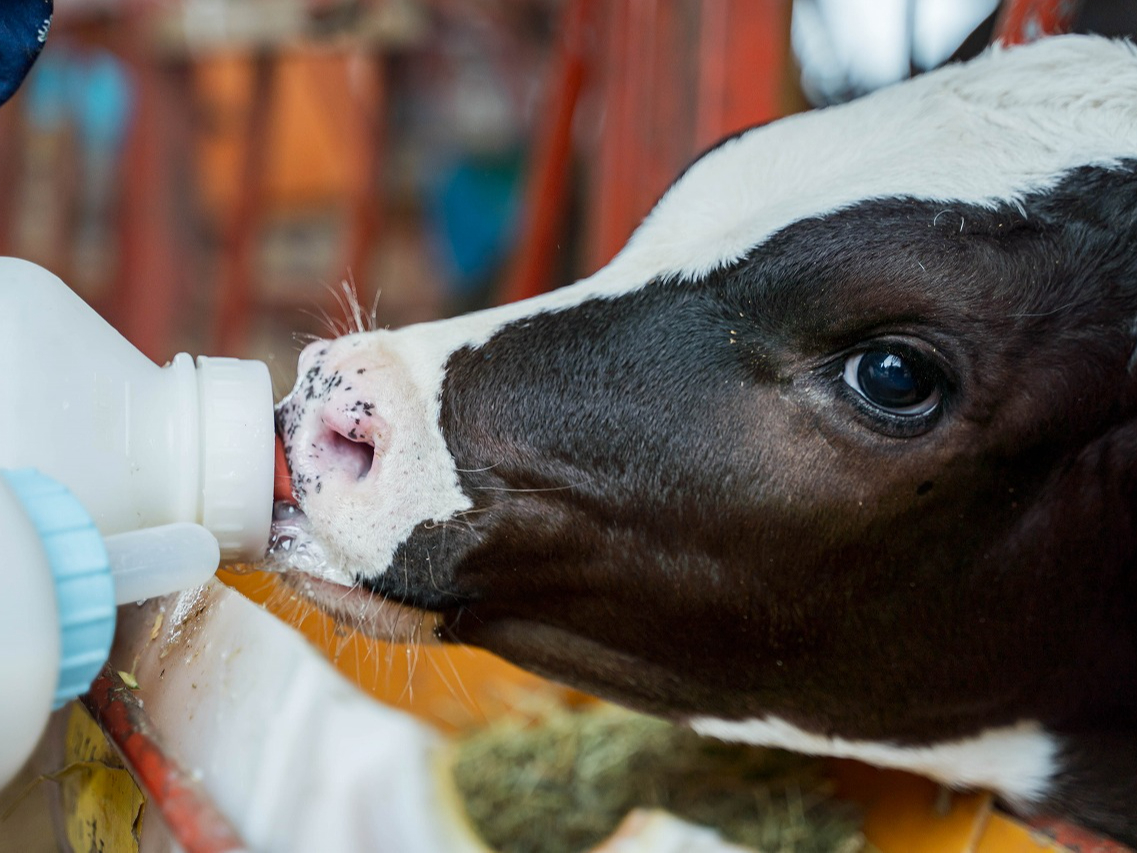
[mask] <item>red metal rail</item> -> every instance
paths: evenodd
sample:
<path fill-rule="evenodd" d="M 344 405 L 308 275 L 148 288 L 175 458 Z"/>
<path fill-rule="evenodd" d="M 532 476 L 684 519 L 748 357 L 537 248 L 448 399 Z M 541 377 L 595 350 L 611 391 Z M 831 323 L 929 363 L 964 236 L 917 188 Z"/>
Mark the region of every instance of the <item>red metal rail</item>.
<path fill-rule="evenodd" d="M 138 698 L 109 666 L 103 669 L 82 702 L 121 754 L 136 781 L 158 810 L 175 840 L 188 853 L 232 853 L 246 849 L 245 843 L 203 790 L 182 767 L 169 756 L 162 746 Z"/>
<path fill-rule="evenodd" d="M 522 206 L 522 229 L 515 258 L 502 290 L 500 302 L 511 302 L 537 295 L 548 290 L 558 244 L 564 233 L 564 221 L 569 202 L 573 125 L 579 100 L 590 68 L 596 64 L 596 28 L 599 24 L 599 13 L 604 11 L 598 0 L 570 0 L 563 13 L 560 38 L 552 68 L 543 114 L 545 118 L 536 135 L 533 157 Z"/>
<path fill-rule="evenodd" d="M 1008 46 L 1033 42 L 1045 37 L 1070 32 L 1082 0 L 1003 0 L 991 40 Z"/>
<path fill-rule="evenodd" d="M 589 116 L 601 120 L 599 134 L 586 127 L 585 155 L 594 159 L 586 206 L 587 272 L 608 262 L 692 155 L 725 135 L 785 113 L 784 78 L 788 63 L 790 4 L 785 0 L 568 0 L 564 7 L 556 56 L 549 73 L 543 123 L 536 129 L 533 158 L 526 185 L 517 254 L 498 298 L 503 303 L 535 295 L 551 288 L 559 244 L 565 237 L 565 217 L 569 203 L 574 146 L 573 124 L 584 100 L 593 99 Z"/>

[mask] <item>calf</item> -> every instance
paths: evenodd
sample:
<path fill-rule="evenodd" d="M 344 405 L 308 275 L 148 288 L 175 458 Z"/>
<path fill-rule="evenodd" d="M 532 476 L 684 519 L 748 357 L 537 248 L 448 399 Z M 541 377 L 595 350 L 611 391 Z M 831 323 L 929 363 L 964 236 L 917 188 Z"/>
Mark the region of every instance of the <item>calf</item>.
<path fill-rule="evenodd" d="M 436 614 L 439 638 L 482 646 L 530 670 L 719 737 L 906 768 L 956 786 L 992 788 L 1014 807 L 1060 814 L 1137 843 L 1137 97 L 1137 55 L 1129 43 L 1065 36 L 949 67 L 842 106 L 790 118 L 725 140 L 684 171 L 612 263 L 578 284 L 529 301 L 445 321 L 315 343 L 300 356 L 298 384 L 277 411 L 314 560 L 308 589 L 330 609 L 363 623 L 378 620 L 380 598 Z"/>

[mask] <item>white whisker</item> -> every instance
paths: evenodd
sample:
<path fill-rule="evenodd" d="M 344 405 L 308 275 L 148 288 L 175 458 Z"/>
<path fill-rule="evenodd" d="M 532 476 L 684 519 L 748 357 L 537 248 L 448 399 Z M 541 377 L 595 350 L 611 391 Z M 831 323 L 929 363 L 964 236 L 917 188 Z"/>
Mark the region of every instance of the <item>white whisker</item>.
<path fill-rule="evenodd" d="M 537 493 L 563 491 L 579 488 L 588 484 L 588 481 L 584 481 L 574 484 L 569 484 L 562 486 L 534 488 L 520 488 L 489 486 L 479 487 L 472 487 L 477 491 L 494 491 L 512 493 Z"/>
<path fill-rule="evenodd" d="M 502 461 L 491 465 L 480 468 L 471 468 L 469 469 L 459 468 L 454 469 L 460 473 L 479 473 L 492 470 L 505 461 L 503 459 Z"/>
<path fill-rule="evenodd" d="M 377 318 L 378 316 L 378 309 L 381 292 L 381 288 L 377 288 L 371 305 L 370 314 L 370 330 L 374 331 L 378 326 Z"/>
<path fill-rule="evenodd" d="M 341 282 L 340 286 L 346 303 L 346 309 L 351 321 L 354 325 L 353 331 L 360 333 L 368 331 L 364 318 L 359 299 L 357 289 L 352 272 L 348 269 L 348 279 Z"/>

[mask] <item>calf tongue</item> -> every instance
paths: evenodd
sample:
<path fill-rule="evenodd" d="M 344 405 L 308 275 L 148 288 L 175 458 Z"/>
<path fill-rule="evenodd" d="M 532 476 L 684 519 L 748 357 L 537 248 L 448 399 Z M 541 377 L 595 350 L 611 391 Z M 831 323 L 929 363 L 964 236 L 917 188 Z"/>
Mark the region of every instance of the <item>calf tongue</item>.
<path fill-rule="evenodd" d="M 277 435 L 275 445 L 274 500 L 295 503 L 292 488 L 291 477 L 286 456 L 281 438 Z"/>

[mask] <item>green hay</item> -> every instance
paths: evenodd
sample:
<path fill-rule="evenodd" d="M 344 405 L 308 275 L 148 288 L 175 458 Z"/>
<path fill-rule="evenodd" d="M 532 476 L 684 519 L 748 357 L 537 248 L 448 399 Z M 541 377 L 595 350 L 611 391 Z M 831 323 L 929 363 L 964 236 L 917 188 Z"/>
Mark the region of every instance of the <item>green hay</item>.
<path fill-rule="evenodd" d="M 505 719 L 458 740 L 452 774 L 471 822 L 486 843 L 501 853 L 579 853 L 605 840 L 633 807 L 662 808 L 693 823 L 716 828 L 725 839 L 769 853 L 854 853 L 865 848 L 855 808 L 835 800 L 818 761 L 778 751 L 721 742 L 659 720 L 608 707 L 576 712 L 553 707 L 534 720 Z"/>

